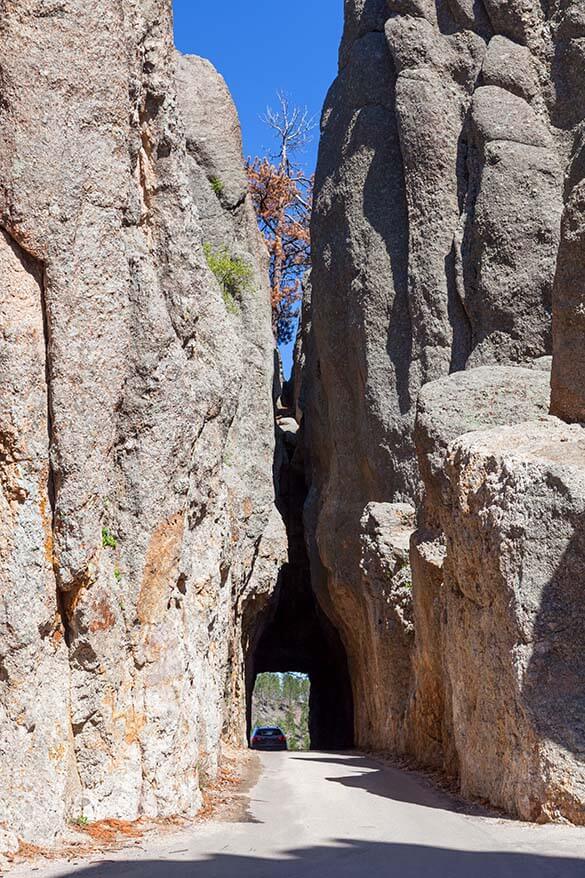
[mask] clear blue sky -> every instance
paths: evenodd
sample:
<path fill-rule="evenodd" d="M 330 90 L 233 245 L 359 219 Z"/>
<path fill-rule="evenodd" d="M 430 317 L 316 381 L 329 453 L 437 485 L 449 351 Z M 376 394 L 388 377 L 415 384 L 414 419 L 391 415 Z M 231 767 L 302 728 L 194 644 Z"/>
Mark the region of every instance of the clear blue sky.
<path fill-rule="evenodd" d="M 175 28 L 175 43 L 181 51 L 200 55 L 210 59 L 226 80 L 237 106 L 242 126 L 245 154 L 255 156 L 271 151 L 273 144 L 268 130 L 259 118 L 268 104 L 275 106 L 275 93 L 280 89 L 287 93 L 293 103 L 307 107 L 318 119 L 326 93 L 336 74 L 343 15 L 343 0 L 297 0 L 293 3 L 274 0 L 174 0 Z M 319 135 L 316 128 L 313 142 L 308 148 L 304 157 L 308 170 L 314 170 Z M 286 374 L 290 372 L 291 349 L 282 351 Z"/>

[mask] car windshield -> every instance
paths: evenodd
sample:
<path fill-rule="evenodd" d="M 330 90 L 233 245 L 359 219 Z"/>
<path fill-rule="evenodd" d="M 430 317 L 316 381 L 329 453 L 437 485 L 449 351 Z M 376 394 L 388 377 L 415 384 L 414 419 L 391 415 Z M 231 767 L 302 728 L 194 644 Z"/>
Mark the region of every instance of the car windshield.
<path fill-rule="evenodd" d="M 258 734 L 264 736 L 275 736 L 282 735 L 282 731 L 278 728 L 270 727 L 272 728 L 262 728 L 258 729 Z"/>

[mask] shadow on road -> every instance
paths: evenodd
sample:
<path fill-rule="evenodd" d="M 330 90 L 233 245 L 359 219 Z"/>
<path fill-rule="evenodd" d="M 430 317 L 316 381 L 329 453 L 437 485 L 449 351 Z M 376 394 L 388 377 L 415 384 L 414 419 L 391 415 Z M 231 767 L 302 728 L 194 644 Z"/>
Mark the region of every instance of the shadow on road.
<path fill-rule="evenodd" d="M 485 815 L 492 813 L 480 806 L 464 802 L 435 786 L 422 784 L 420 775 L 410 774 L 402 769 L 397 768 L 357 755 L 350 757 L 341 755 L 334 758 L 328 755 L 321 757 L 295 757 L 300 761 L 318 762 L 323 764 L 340 765 L 355 770 L 352 774 L 345 776 L 327 777 L 326 780 L 349 788 L 362 789 L 374 795 L 400 802 L 431 808 L 475 815 Z M 505 815 L 497 815 L 507 819 Z"/>
<path fill-rule="evenodd" d="M 318 846 L 286 852 L 281 859 L 267 859 L 250 856 L 219 854 L 197 861 L 150 860 L 103 863 L 89 866 L 75 873 L 76 878 L 310 878 L 362 878 L 366 875 L 370 878 L 471 878 L 582 878 L 585 873 L 585 859 L 564 858 L 509 852 L 469 852 L 430 847 L 355 840 L 339 840 L 328 846 Z M 66 870 L 60 873 L 60 878 L 73 874 Z"/>

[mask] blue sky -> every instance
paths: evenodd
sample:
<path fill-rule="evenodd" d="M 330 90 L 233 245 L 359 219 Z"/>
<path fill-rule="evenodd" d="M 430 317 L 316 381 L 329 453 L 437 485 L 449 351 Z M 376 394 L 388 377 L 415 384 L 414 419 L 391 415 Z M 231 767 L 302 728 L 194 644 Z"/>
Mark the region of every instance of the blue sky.
<path fill-rule="evenodd" d="M 243 132 L 245 154 L 254 156 L 270 152 L 273 145 L 269 131 L 259 118 L 268 104 L 276 105 L 276 91 L 281 89 L 297 104 L 307 107 L 318 119 L 326 93 L 336 74 L 338 46 L 340 41 L 343 15 L 343 0 L 295 0 L 294 4 L 275 0 L 174 0 L 175 28 L 175 42 L 180 51 L 201 55 L 211 60 L 225 78 L 237 105 Z M 314 170 L 319 135 L 316 128 L 313 140 L 303 158 L 308 170 Z M 282 352 L 286 375 L 290 372 L 291 349 Z"/>

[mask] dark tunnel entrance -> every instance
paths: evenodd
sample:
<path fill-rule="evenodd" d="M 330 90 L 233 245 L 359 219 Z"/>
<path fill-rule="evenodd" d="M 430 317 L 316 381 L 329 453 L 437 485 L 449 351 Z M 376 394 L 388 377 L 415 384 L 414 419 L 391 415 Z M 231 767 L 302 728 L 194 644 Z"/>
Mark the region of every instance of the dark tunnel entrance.
<path fill-rule="evenodd" d="M 315 749 L 330 750 L 344 749 L 353 746 L 353 710 L 351 686 L 345 651 L 337 632 L 318 607 L 309 583 L 298 583 L 294 565 L 287 565 L 282 571 L 276 611 L 261 636 L 254 654 L 248 694 L 248 730 L 251 722 L 251 700 L 257 674 L 265 672 L 298 672 L 306 674 L 310 681 L 309 718 L 309 731 L 311 747 Z"/>
<path fill-rule="evenodd" d="M 302 445 L 292 431 L 277 428 L 278 439 L 275 472 L 278 505 L 287 529 L 289 562 L 282 567 L 275 595 L 252 639 L 246 666 L 248 739 L 250 732 L 252 697 L 257 674 L 268 672 L 298 672 L 308 675 L 310 680 L 309 723 L 310 744 L 313 749 L 344 749 L 353 747 L 354 733 L 353 698 L 346 652 L 338 632 L 319 606 L 311 586 L 310 567 L 305 544 L 303 525 L 303 510 L 306 492 Z M 289 410 L 281 408 L 276 423 L 290 422 Z"/>

